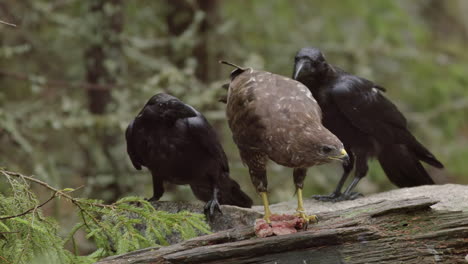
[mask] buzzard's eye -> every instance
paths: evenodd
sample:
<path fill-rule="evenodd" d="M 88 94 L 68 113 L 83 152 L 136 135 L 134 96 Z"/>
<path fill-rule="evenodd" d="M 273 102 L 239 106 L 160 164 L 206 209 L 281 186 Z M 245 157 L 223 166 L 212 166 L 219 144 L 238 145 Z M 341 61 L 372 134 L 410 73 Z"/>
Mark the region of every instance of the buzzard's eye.
<path fill-rule="evenodd" d="M 327 154 L 329 154 L 332 150 L 332 148 L 328 146 L 323 146 L 321 149 L 322 153 Z"/>

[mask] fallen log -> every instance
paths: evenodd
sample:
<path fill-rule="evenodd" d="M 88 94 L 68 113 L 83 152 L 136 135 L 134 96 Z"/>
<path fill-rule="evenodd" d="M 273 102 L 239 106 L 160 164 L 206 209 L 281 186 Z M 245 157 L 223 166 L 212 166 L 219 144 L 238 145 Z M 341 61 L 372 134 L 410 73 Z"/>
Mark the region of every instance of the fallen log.
<path fill-rule="evenodd" d="M 293 234 L 256 239 L 253 226 L 243 226 L 196 238 L 165 247 L 149 248 L 121 255 L 109 257 L 97 263 L 103 264 L 144 263 L 284 263 L 468 263 L 468 212 L 458 211 L 435 210 L 430 207 L 440 202 L 436 199 L 425 197 L 415 197 L 398 200 L 382 200 L 341 210 L 318 213 L 320 223 L 309 226 L 308 230 Z"/>

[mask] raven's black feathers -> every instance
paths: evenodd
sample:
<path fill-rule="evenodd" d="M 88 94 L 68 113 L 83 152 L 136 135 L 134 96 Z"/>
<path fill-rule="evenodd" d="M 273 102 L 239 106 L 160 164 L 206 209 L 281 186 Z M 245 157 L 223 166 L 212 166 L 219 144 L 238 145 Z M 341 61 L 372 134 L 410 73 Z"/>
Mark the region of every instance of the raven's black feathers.
<path fill-rule="evenodd" d="M 380 152 L 377 158 L 382 168 L 392 183 L 399 187 L 407 187 L 432 184 L 434 183 L 426 171 L 417 157 L 404 145 L 398 144 L 400 145 L 388 145 L 384 147 L 384 151 Z"/>
<path fill-rule="evenodd" d="M 154 193 L 152 200 L 158 200 L 164 192 L 163 183 L 168 182 L 176 184 L 189 184 L 197 198 L 207 202 L 210 216 L 219 203 L 235 205 L 243 207 L 251 207 L 252 201 L 246 194 L 242 192 L 239 185 L 229 177 L 229 168 L 226 156 L 215 132 L 203 115 L 190 106 L 185 104 L 176 98 L 166 94 L 157 94 L 150 99 L 137 116 L 129 125 L 126 131 L 127 151 L 134 167 L 139 170 L 143 165 L 152 172 Z"/>
<path fill-rule="evenodd" d="M 355 76 L 327 63 L 319 50 L 315 48 L 303 48 L 296 54 L 293 77 L 306 85 L 317 100 L 323 112 L 323 123 L 330 130 L 343 142 L 348 153 L 352 153 L 355 158 L 356 171 L 354 180 L 342 195 L 341 190 L 344 181 L 353 168 L 353 164 L 344 167 L 344 174 L 334 193 L 329 196 L 320 196 L 319 199 L 335 201 L 357 197 L 350 192 L 367 172 L 367 160 L 371 157 L 377 157 L 388 178 L 396 185 L 400 187 L 415 186 L 434 183 L 420 162 L 423 161 L 438 168 L 443 168 L 442 163 L 435 158 L 411 133 L 408 129 L 406 119 L 393 103 L 384 96 L 385 89 L 369 80 Z"/>

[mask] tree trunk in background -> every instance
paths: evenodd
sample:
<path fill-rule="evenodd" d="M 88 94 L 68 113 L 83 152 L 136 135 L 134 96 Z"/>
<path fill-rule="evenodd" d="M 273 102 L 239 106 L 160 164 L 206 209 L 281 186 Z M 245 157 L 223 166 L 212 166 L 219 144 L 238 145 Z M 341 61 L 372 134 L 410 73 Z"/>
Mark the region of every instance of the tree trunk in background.
<path fill-rule="evenodd" d="M 111 72 L 105 64 L 106 60 L 114 60 L 121 52 L 121 45 L 119 36 L 123 28 L 123 14 L 121 8 L 121 0 L 94 0 L 90 5 L 90 11 L 94 18 L 99 18 L 93 33 L 102 36 L 101 43 L 94 43 L 85 51 L 86 71 L 86 78 L 87 82 L 93 84 L 112 85 L 116 84 L 116 75 L 118 72 L 118 66 Z M 111 93 L 110 89 L 88 89 L 89 109 L 92 114 L 104 114 L 111 99 Z M 115 10 L 112 14 L 108 14 L 105 10 L 106 5 L 114 6 Z"/>
<path fill-rule="evenodd" d="M 120 35 L 123 29 L 123 23 L 122 0 L 95 0 L 90 2 L 89 11 L 91 15 L 91 19 L 95 19 L 91 33 L 101 37 L 99 42 L 91 43 L 90 47 L 85 51 L 86 73 L 86 79 L 88 83 L 103 85 L 104 89 L 88 89 L 88 94 L 89 110 L 92 114 L 99 115 L 105 114 L 108 106 L 111 101 L 111 90 L 117 83 L 117 77 L 120 73 L 120 62 L 119 57 L 122 52 L 122 47 L 120 39 Z M 122 192 L 118 181 L 122 170 L 119 164 L 112 154 L 111 148 L 116 142 L 119 135 L 112 134 L 104 129 L 95 132 L 100 133 L 99 137 L 103 155 L 112 168 L 113 181 L 109 184 L 104 186 L 95 186 L 92 193 L 99 195 L 101 199 L 111 203 L 121 196 Z M 89 158 L 90 153 L 83 153 Z M 111 194 L 104 195 L 104 191 Z M 98 172 L 93 172 L 93 176 Z"/>
<path fill-rule="evenodd" d="M 206 83 L 215 79 L 219 73 L 217 65 L 220 58 L 219 49 L 216 45 L 216 39 L 210 39 L 210 35 L 216 37 L 216 33 L 213 33 L 216 25 L 220 22 L 220 18 L 218 14 L 218 0 L 198 0 L 197 3 L 200 10 L 204 12 L 205 15 L 201 23 L 199 30 L 199 36 L 198 42 L 194 49 L 193 54 L 197 60 L 197 66 L 195 74 L 200 80 Z"/>
<path fill-rule="evenodd" d="M 168 8 L 168 12 L 166 16 L 166 21 L 168 29 L 169 38 L 177 38 L 188 29 L 191 24 L 193 20 L 195 11 L 193 6 L 189 2 L 185 0 L 172 0 L 167 2 Z M 189 56 L 184 51 L 176 51 L 170 43 L 168 47 L 168 58 L 178 67 L 183 67 L 185 62 L 186 56 Z"/>
<path fill-rule="evenodd" d="M 216 35 L 213 31 L 216 25 L 220 20 L 218 13 L 218 0 L 197 0 L 193 6 L 188 0 L 174 0 L 169 2 L 169 11 L 166 18 L 168 29 L 168 33 L 173 37 L 178 37 L 185 32 L 194 21 L 197 10 L 203 11 L 204 15 L 195 35 L 197 36 L 196 43 L 191 53 L 186 54 L 184 51 L 179 51 L 180 55 L 172 47 L 168 47 L 170 57 L 175 65 L 179 67 L 183 67 L 188 55 L 195 57 L 197 64 L 195 71 L 195 76 L 201 81 L 205 83 L 214 80 L 219 72 L 216 66 L 218 59 L 220 59 L 220 50 L 215 46 L 216 40 L 212 37 Z"/>
<path fill-rule="evenodd" d="M 435 36 L 442 40 L 447 39 L 447 37 L 457 39 L 460 41 L 464 41 L 468 40 L 468 19 L 465 14 L 468 10 L 468 3 L 464 0 L 443 1 L 435 0 L 430 0 L 422 7 L 422 13 L 432 28 Z"/>

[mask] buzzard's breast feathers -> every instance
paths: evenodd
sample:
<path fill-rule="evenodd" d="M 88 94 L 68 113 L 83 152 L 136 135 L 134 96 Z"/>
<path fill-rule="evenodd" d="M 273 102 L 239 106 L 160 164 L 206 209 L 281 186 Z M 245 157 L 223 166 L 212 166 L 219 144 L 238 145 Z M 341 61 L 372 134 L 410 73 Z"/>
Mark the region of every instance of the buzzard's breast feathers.
<path fill-rule="evenodd" d="M 289 78 L 267 72 L 248 69 L 234 79 L 230 86 L 227 109 L 228 120 L 236 143 L 239 147 L 263 152 L 276 162 L 286 166 L 313 165 L 310 159 L 315 147 L 325 142 L 329 142 L 333 145 L 342 143 L 321 124 L 321 110 L 311 93 L 304 85 Z"/>

